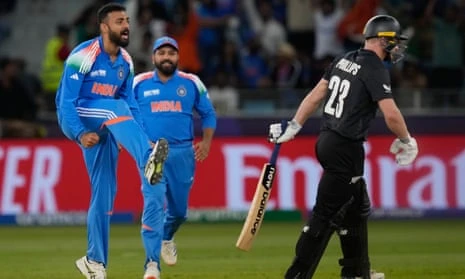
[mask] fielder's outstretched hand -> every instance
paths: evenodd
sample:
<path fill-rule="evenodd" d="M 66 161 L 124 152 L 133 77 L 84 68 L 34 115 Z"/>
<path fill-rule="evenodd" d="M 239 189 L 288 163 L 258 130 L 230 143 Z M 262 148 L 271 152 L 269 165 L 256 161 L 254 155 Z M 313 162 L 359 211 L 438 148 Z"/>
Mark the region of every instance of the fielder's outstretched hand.
<path fill-rule="evenodd" d="M 302 127 L 297 121 L 293 120 L 289 122 L 283 134 L 282 131 L 282 124 L 280 123 L 274 123 L 269 126 L 269 141 L 273 143 L 279 144 L 285 142 L 286 142 L 294 138 L 297 133 L 299 132 Z"/>
<path fill-rule="evenodd" d="M 418 146 L 416 140 L 412 137 L 409 136 L 406 140 L 402 140 L 398 138 L 394 140 L 395 141 L 391 144 L 390 151 L 393 154 L 395 154 L 396 161 L 398 165 L 405 166 L 411 164 L 415 159 L 418 153 Z"/>

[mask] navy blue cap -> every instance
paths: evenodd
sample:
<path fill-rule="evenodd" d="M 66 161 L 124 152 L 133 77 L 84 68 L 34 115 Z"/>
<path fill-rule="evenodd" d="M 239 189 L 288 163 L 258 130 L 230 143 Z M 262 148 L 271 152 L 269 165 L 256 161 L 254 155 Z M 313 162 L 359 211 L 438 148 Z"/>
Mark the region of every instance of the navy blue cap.
<path fill-rule="evenodd" d="M 163 46 L 167 45 L 171 46 L 177 50 L 179 49 L 178 47 L 178 43 L 173 38 L 166 36 L 162 37 L 161 37 L 156 40 L 153 47 L 153 51 L 154 51 Z"/>

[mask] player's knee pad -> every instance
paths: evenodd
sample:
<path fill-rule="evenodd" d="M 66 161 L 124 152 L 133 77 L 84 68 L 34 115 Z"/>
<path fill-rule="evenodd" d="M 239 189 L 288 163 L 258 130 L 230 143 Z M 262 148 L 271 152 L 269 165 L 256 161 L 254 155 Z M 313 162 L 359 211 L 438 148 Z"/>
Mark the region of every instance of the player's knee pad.
<path fill-rule="evenodd" d="M 330 221 L 321 218 L 317 215 L 314 215 L 308 223 L 304 226 L 299 239 L 296 246 L 296 255 L 304 261 L 309 262 L 316 247 L 321 246 L 322 242 L 324 242 L 325 238 L 329 238 L 334 231 L 334 228 L 330 225 Z"/>
<path fill-rule="evenodd" d="M 354 202 L 348 210 L 340 228 L 337 230 L 340 240 L 341 247 L 344 257 L 338 262 L 342 267 L 341 275 L 344 277 L 359 277 L 366 278 L 363 276 L 369 276 L 370 262 L 369 264 L 368 250 L 367 219 L 371 211 L 371 206 L 367 191 L 367 187 L 363 178 L 359 177 L 355 180 L 352 180 L 351 184 L 355 184 L 354 195 Z"/>
<path fill-rule="evenodd" d="M 315 247 L 322 244 L 330 238 L 333 232 L 339 228 L 343 223 L 345 215 L 348 209 L 353 203 L 353 198 L 344 203 L 331 217 L 323 216 L 315 212 L 314 212 L 312 217 L 307 224 L 303 229 L 301 236 L 297 244 L 296 250 L 296 254 L 299 255 L 299 250 L 310 250 L 306 247 Z M 324 250 L 326 246 L 322 248 Z M 312 242 L 316 242 L 315 244 Z"/>
<path fill-rule="evenodd" d="M 353 195 L 354 199 L 354 206 L 352 211 L 356 211 L 356 215 L 362 217 L 367 217 L 370 215 L 371 211 L 371 205 L 367 190 L 367 185 L 363 177 L 357 176 L 359 177 L 353 177 L 350 183 L 354 189 Z"/>
<path fill-rule="evenodd" d="M 296 245 L 296 256 L 291 266 L 287 271 L 285 277 L 287 279 L 308 279 L 312 277 L 327 246 L 333 232 L 341 225 L 348 207 L 352 204 L 353 199 L 351 199 L 345 203 L 333 214 L 331 218 L 321 216 L 314 212 L 313 216 L 304 228 Z"/>
<path fill-rule="evenodd" d="M 356 192 L 358 196 L 357 198 L 356 196 L 356 201 L 358 201 L 359 213 L 359 215 L 363 218 L 365 218 L 369 216 L 371 212 L 371 204 L 367 190 L 367 185 L 364 179 L 362 178 L 357 181 L 357 186 L 356 184 L 357 189 Z"/>
<path fill-rule="evenodd" d="M 304 226 L 295 248 L 295 253 L 296 255 L 291 265 L 285 275 L 285 279 L 304 279 L 311 278 L 322 256 L 331 236 L 335 229 L 330 225 L 330 221 L 323 219 L 319 216 L 314 214 L 307 224 Z"/>
<path fill-rule="evenodd" d="M 337 232 L 340 239 L 341 249 L 343 253 L 343 258 L 339 260 L 339 264 L 342 266 L 341 275 L 348 277 L 355 276 L 365 278 L 370 278 L 369 275 L 370 265 L 368 253 L 368 243 L 367 222 L 367 218 L 361 218 L 358 223 L 349 226 L 341 227 Z"/>

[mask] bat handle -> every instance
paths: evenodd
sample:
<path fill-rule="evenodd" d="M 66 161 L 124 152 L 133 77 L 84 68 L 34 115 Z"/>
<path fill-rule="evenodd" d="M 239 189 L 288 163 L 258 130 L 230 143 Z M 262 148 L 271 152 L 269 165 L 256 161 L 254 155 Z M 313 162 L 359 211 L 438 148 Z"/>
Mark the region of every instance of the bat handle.
<path fill-rule="evenodd" d="M 275 165 L 277 160 L 278 155 L 280 150 L 281 144 L 276 143 L 273 150 L 272 155 L 269 162 L 271 165 Z M 287 120 L 282 120 L 281 123 L 282 129 L 284 132 L 287 126 Z"/>

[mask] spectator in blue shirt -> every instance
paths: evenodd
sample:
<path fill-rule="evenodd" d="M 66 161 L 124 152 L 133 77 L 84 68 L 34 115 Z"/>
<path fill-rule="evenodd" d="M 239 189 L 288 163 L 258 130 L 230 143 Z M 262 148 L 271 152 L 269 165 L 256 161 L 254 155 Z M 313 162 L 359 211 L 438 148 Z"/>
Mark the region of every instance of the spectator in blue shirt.
<path fill-rule="evenodd" d="M 269 77 L 270 73 L 270 69 L 267 60 L 263 57 L 262 47 L 260 42 L 259 37 L 249 34 L 247 40 L 247 48 L 242 55 L 241 59 L 240 70 L 240 78 L 242 83 L 241 85 L 248 88 L 260 88 L 267 87 L 271 86 L 271 81 Z"/>

